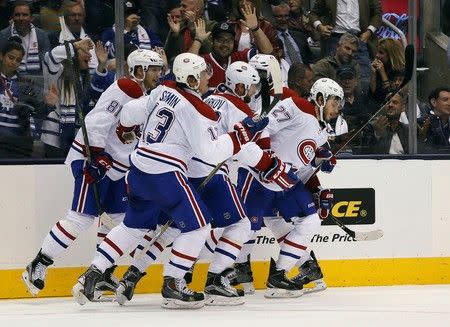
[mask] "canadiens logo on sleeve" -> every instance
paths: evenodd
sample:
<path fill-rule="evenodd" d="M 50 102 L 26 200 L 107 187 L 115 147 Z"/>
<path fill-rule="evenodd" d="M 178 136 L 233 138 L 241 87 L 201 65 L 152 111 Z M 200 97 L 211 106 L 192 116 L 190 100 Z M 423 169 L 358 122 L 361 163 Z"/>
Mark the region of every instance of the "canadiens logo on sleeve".
<path fill-rule="evenodd" d="M 300 159 L 305 166 L 309 164 L 314 157 L 315 156 L 316 144 L 314 140 L 311 139 L 307 139 L 300 142 L 297 148 L 298 155 Z"/>

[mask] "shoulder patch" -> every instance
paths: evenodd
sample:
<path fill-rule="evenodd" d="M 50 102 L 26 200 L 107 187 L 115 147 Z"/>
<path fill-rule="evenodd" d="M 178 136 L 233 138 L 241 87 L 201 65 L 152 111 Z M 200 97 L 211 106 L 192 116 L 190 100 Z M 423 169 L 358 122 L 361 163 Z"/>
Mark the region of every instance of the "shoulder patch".
<path fill-rule="evenodd" d="M 131 97 L 136 99 L 142 96 L 143 92 L 141 86 L 135 81 L 128 78 L 120 78 L 117 82 L 118 85 L 121 90 L 126 94 Z"/>

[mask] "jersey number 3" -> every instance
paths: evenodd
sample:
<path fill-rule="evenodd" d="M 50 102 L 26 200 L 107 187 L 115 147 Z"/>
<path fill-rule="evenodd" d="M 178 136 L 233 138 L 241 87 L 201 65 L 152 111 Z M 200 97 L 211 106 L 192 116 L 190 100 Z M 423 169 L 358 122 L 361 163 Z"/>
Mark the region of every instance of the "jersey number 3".
<path fill-rule="evenodd" d="M 171 127 L 174 120 L 174 115 L 173 111 L 172 111 L 167 108 L 161 108 L 156 115 L 160 120 L 154 130 L 148 133 L 146 140 L 149 143 L 159 143 L 163 141 L 168 131 Z"/>

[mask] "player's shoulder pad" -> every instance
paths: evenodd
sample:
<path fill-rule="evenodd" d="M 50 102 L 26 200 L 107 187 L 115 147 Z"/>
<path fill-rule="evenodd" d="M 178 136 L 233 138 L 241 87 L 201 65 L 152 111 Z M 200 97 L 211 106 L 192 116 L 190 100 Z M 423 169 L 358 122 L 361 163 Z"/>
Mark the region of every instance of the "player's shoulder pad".
<path fill-rule="evenodd" d="M 140 85 L 135 81 L 131 79 L 127 78 L 120 78 L 117 82 L 119 88 L 126 94 L 130 97 L 137 99 L 143 95 L 143 91 Z"/>
<path fill-rule="evenodd" d="M 291 98 L 294 103 L 301 111 L 316 117 L 316 115 L 315 108 L 313 104 L 307 100 L 297 95 L 293 95 L 295 96 L 291 96 Z"/>
<path fill-rule="evenodd" d="M 236 96 L 230 94 L 222 93 L 215 93 L 214 95 L 222 97 L 228 100 L 237 108 L 243 112 L 248 116 L 252 117 L 254 114 L 248 105 L 243 100 Z"/>

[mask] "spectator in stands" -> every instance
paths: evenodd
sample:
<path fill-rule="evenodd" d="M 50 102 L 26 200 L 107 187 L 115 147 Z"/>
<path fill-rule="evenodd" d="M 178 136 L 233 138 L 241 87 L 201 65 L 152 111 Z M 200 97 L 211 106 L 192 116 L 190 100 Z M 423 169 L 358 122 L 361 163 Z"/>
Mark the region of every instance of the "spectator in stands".
<path fill-rule="evenodd" d="M 140 11 L 134 2 L 129 0 L 124 3 L 125 26 L 124 27 L 124 43 L 126 44 L 130 43 L 134 44 L 140 48 L 150 50 L 156 47 L 162 47 L 163 45 L 158 36 L 149 29 L 144 27 L 140 23 Z M 115 58 L 115 25 L 104 31 L 101 38 L 104 45 L 108 48 L 109 58 Z"/>
<path fill-rule="evenodd" d="M 171 10 L 175 8 L 180 7 L 180 0 L 140 0 L 140 6 L 142 10 L 142 25 L 147 27 L 158 35 L 161 40 L 165 40 L 167 37 L 170 30 L 169 25 L 167 20 L 167 16 Z"/>
<path fill-rule="evenodd" d="M 320 39 L 320 35 L 318 31 L 313 28 L 309 22 L 309 18 L 303 10 L 304 0 L 289 0 L 288 2 L 289 8 L 290 6 L 289 29 L 291 30 L 303 32 L 307 37 L 311 37 L 313 41 L 317 41 Z"/>
<path fill-rule="evenodd" d="M 11 8 L 10 1 L 6 0 L 0 0 L 0 30 L 4 29 L 4 28 L 8 27 L 11 15 Z"/>
<path fill-rule="evenodd" d="M 297 93 L 302 97 L 306 99 L 309 96 L 311 88 L 314 82 L 314 74 L 310 66 L 304 64 L 298 63 L 294 63 L 296 64 L 291 65 L 288 74 L 288 87 L 293 90 Z"/>
<path fill-rule="evenodd" d="M 427 146 L 427 150 L 430 152 L 450 152 L 450 130 L 449 126 L 450 118 L 450 87 L 440 87 L 433 90 L 430 94 L 428 98 L 431 108 L 430 114 L 422 119 L 419 126 L 419 137 L 424 140 Z"/>
<path fill-rule="evenodd" d="M 370 95 L 376 102 L 381 103 L 383 102 L 387 94 L 393 90 L 395 85 L 391 85 L 390 80 L 394 80 L 395 77 L 404 72 L 405 61 L 404 52 L 398 40 L 387 38 L 379 41 L 377 53 L 371 65 L 370 86 Z"/>
<path fill-rule="evenodd" d="M 294 31 L 289 29 L 289 19 L 290 7 L 285 3 L 283 3 L 278 6 L 272 6 L 272 10 L 274 18 L 274 27 L 276 28 L 278 37 L 282 42 L 283 51 L 285 60 L 291 65 L 298 62 L 308 64 L 312 63 L 313 59 L 312 53 L 309 47 L 305 34 L 300 31 Z"/>
<path fill-rule="evenodd" d="M 385 113 L 374 120 L 372 125 L 373 129 L 373 135 L 372 144 L 369 150 L 371 154 L 408 154 L 408 125 L 404 124 L 399 121 L 401 113 L 405 111 L 407 98 L 405 94 L 401 92 L 399 92 L 392 97 L 387 105 Z"/>
<path fill-rule="evenodd" d="M 93 42 L 88 38 L 81 40 L 69 44 L 70 52 L 74 59 L 67 56 L 66 50 L 64 45 L 57 46 L 45 55 L 44 75 L 45 85 L 45 90 L 51 90 L 53 85 L 57 86 L 58 101 L 53 109 L 48 115 L 43 123 L 41 139 L 45 146 L 45 153 L 46 157 L 64 157 L 68 151 L 80 125 L 77 116 L 77 104 L 85 114 L 93 107 L 90 97 L 89 63 L 91 58 L 91 51 L 94 51 L 94 47 Z M 77 77 L 80 79 L 80 84 L 81 90 L 77 93 L 75 82 Z M 74 66 L 79 69 L 73 69 Z"/>
<path fill-rule="evenodd" d="M 89 0 L 85 2 L 85 7 L 86 19 L 85 24 L 86 32 L 95 40 L 100 39 L 102 32 L 113 25 L 115 21 L 115 0 Z"/>
<path fill-rule="evenodd" d="M 55 0 L 53 1 L 45 1 L 41 6 L 39 12 L 39 21 L 40 27 L 48 33 L 51 32 L 59 32 L 60 28 L 59 17 L 63 15 L 62 0 Z"/>
<path fill-rule="evenodd" d="M 356 72 L 356 76 L 359 77 L 359 64 L 354 60 L 354 56 L 357 50 L 358 45 L 358 41 L 357 37 L 348 33 L 344 33 L 340 38 L 336 48 L 336 54 L 328 56 L 320 60 L 316 63 L 312 65 L 315 80 L 322 78 L 328 78 L 336 80 L 337 74 L 337 70 L 341 65 L 348 64 L 354 67 Z M 360 90 L 360 82 L 358 78 L 358 87 Z"/>
<path fill-rule="evenodd" d="M 277 39 L 277 45 L 278 43 L 277 49 L 274 53 L 274 56 L 279 59 L 278 60 L 280 65 L 282 81 L 283 82 L 283 86 L 286 87 L 288 86 L 288 73 L 290 68 L 290 64 L 286 61 L 285 56 L 285 54 L 283 50 L 283 43 L 281 39 Z"/>
<path fill-rule="evenodd" d="M 12 18 L 12 25 L 0 31 L 0 49 L 4 47 L 11 36 L 16 35 L 22 40 L 22 45 L 25 50 L 23 58 L 19 68 L 20 73 L 25 74 L 42 75 L 42 67 L 43 55 L 50 50 L 50 43 L 47 34 L 41 29 L 32 24 L 31 6 L 29 2 L 23 1 L 18 1 L 14 3 Z"/>
<path fill-rule="evenodd" d="M 181 10 L 183 19 L 181 22 L 177 23 L 173 21 L 171 16 L 167 14 L 167 19 L 170 27 L 170 31 L 166 40 L 165 47 L 165 52 L 170 63 L 175 56 L 183 52 L 187 52 L 191 48 L 192 44 L 196 38 L 195 29 L 195 24 L 199 19 L 203 19 L 204 1 L 202 0 L 181 0 Z M 212 45 L 209 39 L 204 39 L 198 53 L 201 54 L 210 53 Z M 204 20 L 204 23 L 206 32 L 210 32 L 216 23 L 216 21 Z"/>
<path fill-rule="evenodd" d="M 81 1 L 77 1 L 63 0 L 64 24 L 66 25 L 68 32 L 68 36 L 61 32 L 55 32 L 49 33 L 49 37 L 51 46 L 53 48 L 59 45 L 62 45 L 66 39 L 69 41 L 75 40 L 90 39 L 92 42 L 92 39 L 85 31 L 83 27 L 85 23 L 85 11 Z M 91 57 L 90 56 L 89 67 L 93 72 L 97 66 L 98 62 L 93 48 L 90 53 Z"/>
<path fill-rule="evenodd" d="M 271 47 L 263 48 L 258 48 L 258 51 L 262 53 L 269 53 L 276 52 L 278 46 L 277 43 L 277 32 L 271 24 L 260 15 L 260 0 L 232 0 L 233 5 L 231 14 L 228 22 L 233 28 L 235 32 L 235 37 L 234 50 L 241 50 L 255 46 L 255 39 L 258 34 L 264 33 L 271 43 Z M 250 15 L 258 17 L 256 21 L 248 19 Z"/>
<path fill-rule="evenodd" d="M 321 41 L 322 57 L 335 51 L 338 40 L 345 33 L 350 33 L 358 36 L 359 40 L 358 49 L 355 59 L 360 65 L 361 69 L 361 78 L 364 82 L 369 80 L 370 70 L 370 61 L 375 55 L 377 43 L 376 30 L 382 25 L 382 12 L 380 0 L 355 1 L 335 0 L 316 0 L 314 6 L 309 14 L 310 20 L 314 28 L 318 30 L 321 36 Z"/>
<path fill-rule="evenodd" d="M 17 104 L 19 97 L 19 88 L 17 72 L 22 61 L 25 51 L 20 42 L 21 41 L 16 35 L 7 42 L 1 50 L 1 54 L 0 77 L 1 81 L 0 86 L 0 158 L 21 158 L 30 157 L 33 149 L 33 142 L 30 131 L 30 112 L 27 107 L 19 106 Z"/>
<path fill-rule="evenodd" d="M 205 18 L 211 20 L 218 21 L 216 22 L 222 21 L 226 21 L 228 18 L 231 12 L 232 6 L 232 2 L 230 1 L 211 0 L 207 0 L 205 3 Z"/>
<path fill-rule="evenodd" d="M 239 51 L 234 51 L 234 41 L 235 31 L 231 25 L 225 22 L 215 24 L 211 34 L 212 42 L 212 52 L 203 55 L 203 56 L 212 69 L 213 73 L 212 77 L 209 80 L 209 87 L 212 92 L 220 83 L 225 82 L 225 71 L 229 64 L 236 61 L 241 61 L 248 62 L 250 58 L 254 56 L 257 52 L 256 48 L 246 49 Z M 196 39 L 193 43 L 189 51 L 193 53 L 197 54 L 201 45 L 210 33 L 205 31 L 205 25 L 201 19 L 196 25 Z M 258 47 L 271 50 L 270 42 L 264 33 L 258 33 L 255 37 L 255 42 Z M 251 21 L 251 14 L 246 18 Z M 253 12 L 253 17 L 256 21 L 256 17 Z"/>
<path fill-rule="evenodd" d="M 371 111 L 366 96 L 357 90 L 356 70 L 350 65 L 342 65 L 337 71 L 337 81 L 343 89 L 344 93 L 344 104 L 341 111 L 342 116 L 346 120 L 349 132 L 355 131 L 368 121 L 371 116 Z M 350 145 L 353 153 L 358 153 L 367 152 L 367 148 L 369 144 L 368 131 L 364 130 L 351 141 Z M 345 142 L 345 138 L 336 139 L 336 145 Z"/>

